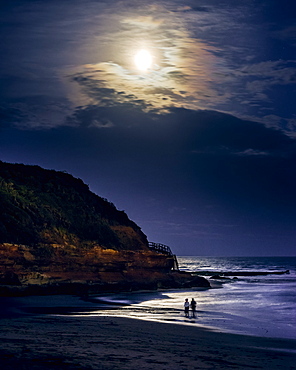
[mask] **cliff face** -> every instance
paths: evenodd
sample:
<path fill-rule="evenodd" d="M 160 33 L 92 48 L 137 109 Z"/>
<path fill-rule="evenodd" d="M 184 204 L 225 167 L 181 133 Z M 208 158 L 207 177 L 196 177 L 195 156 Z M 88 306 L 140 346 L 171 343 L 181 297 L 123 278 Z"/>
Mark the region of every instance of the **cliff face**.
<path fill-rule="evenodd" d="M 138 226 L 122 211 L 118 211 L 113 204 L 91 192 L 83 182 L 66 173 L 43 169 L 37 166 L 4 163 L 0 161 L 0 295 L 17 294 L 70 293 L 77 290 L 92 291 L 155 288 L 161 285 L 176 287 L 176 282 L 187 283 L 188 276 L 175 276 L 171 272 L 174 262 L 172 256 L 157 253 L 149 248 L 147 238 Z"/>

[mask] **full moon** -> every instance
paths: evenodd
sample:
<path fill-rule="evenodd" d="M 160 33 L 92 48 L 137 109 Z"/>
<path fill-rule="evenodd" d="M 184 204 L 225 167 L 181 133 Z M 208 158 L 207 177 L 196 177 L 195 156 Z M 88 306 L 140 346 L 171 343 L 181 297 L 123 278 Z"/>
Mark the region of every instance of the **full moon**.
<path fill-rule="evenodd" d="M 140 70 L 143 71 L 145 71 L 151 67 L 152 63 L 152 57 L 149 51 L 143 49 L 137 52 L 134 59 L 136 67 Z"/>

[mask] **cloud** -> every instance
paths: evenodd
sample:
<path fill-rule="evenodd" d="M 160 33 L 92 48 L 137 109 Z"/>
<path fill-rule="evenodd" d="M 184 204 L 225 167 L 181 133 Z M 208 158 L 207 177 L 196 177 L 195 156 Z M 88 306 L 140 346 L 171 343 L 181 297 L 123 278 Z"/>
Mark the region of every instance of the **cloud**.
<path fill-rule="evenodd" d="M 256 91 L 260 83 L 262 84 L 261 90 L 265 90 L 267 86 L 276 85 L 274 84 L 281 85 L 296 84 L 296 61 L 291 61 L 270 61 L 253 64 L 247 65 L 242 68 L 240 72 L 247 75 L 249 77 L 256 77 L 258 83 L 255 89 Z"/>
<path fill-rule="evenodd" d="M 285 42 L 291 42 L 294 47 L 296 46 L 296 26 L 294 25 L 290 25 L 292 26 L 284 27 L 273 32 L 274 37 L 275 37 Z"/>
<path fill-rule="evenodd" d="M 30 16 L 24 18 L 20 7 L 6 14 L 8 18 L 3 27 L 3 56 L 0 61 L 6 72 L 3 76 L 2 93 L 5 98 L 23 99 L 29 95 L 32 99 L 30 104 L 5 103 L 4 111 L 15 110 L 15 122 L 26 121 L 26 127 L 50 127 L 69 123 L 65 118 L 75 106 L 98 105 L 105 107 L 120 104 L 134 104 L 146 111 L 165 110 L 175 107 L 197 110 L 201 109 L 222 111 L 243 118 L 268 124 L 268 116 L 277 116 L 287 121 L 279 123 L 279 128 L 292 127 L 288 123 L 293 117 L 292 88 L 295 84 L 295 62 L 291 57 L 279 59 L 262 46 L 272 44 L 275 36 L 279 41 L 279 31 L 287 49 L 290 45 L 287 30 L 292 29 L 289 24 L 277 26 L 278 34 L 267 32 L 269 25 L 264 21 L 265 6 L 258 3 L 250 18 L 250 4 L 243 3 L 230 7 L 223 3 L 218 7 L 212 2 L 195 6 L 189 3 L 185 5 L 173 1 L 146 4 L 142 2 L 89 2 L 82 12 L 78 1 L 72 2 L 70 12 L 67 2 L 47 2 L 43 5 L 27 2 L 24 6 Z M 135 69 L 133 58 L 138 48 L 148 48 L 153 55 L 154 64 L 149 73 L 141 74 Z M 68 102 L 63 105 L 50 102 L 50 97 L 46 103 L 33 102 L 33 96 L 54 96 L 67 96 Z M 290 90 L 284 102 L 280 89 L 288 86 Z M 13 32 L 14 18 L 19 26 Z"/>
<path fill-rule="evenodd" d="M 243 156 L 267 156 L 271 154 L 269 152 L 256 150 L 250 148 L 248 149 L 247 149 L 242 152 L 235 153 L 238 155 Z"/>
<path fill-rule="evenodd" d="M 268 128 L 259 123 L 239 119 L 233 116 L 213 111 L 198 110 L 198 111 L 181 108 L 171 108 L 165 111 L 145 111 L 142 106 L 129 103 L 115 103 L 111 106 L 88 105 L 77 108 L 74 114 L 68 117 L 69 126 L 92 128 L 112 128 L 113 136 L 108 135 L 109 142 L 121 140 L 123 146 L 133 148 L 136 142 L 141 142 L 141 147 L 135 147 L 140 151 L 134 154 L 131 150 L 131 155 L 139 156 L 141 151 L 144 157 L 147 149 L 154 161 L 154 156 L 158 156 L 163 149 L 167 156 L 173 158 L 181 153 L 185 153 L 188 157 L 200 155 L 226 157 L 232 156 L 259 157 L 271 156 L 281 158 L 286 157 L 295 152 L 296 143 L 283 132 L 274 128 Z M 103 135 L 101 140 L 105 141 Z"/>
<path fill-rule="evenodd" d="M 256 50 L 250 47 L 249 38 L 257 35 L 249 34 L 243 26 L 238 29 L 238 21 L 232 17 L 235 13 L 243 22 L 249 22 L 244 17 L 245 7 L 236 7 L 233 11 L 209 7 L 207 13 L 184 6 L 174 12 L 174 22 L 167 21 L 172 17 L 171 9 L 159 4 L 157 14 L 152 11 L 147 16 L 139 16 L 136 11 L 133 16 L 121 14 L 120 24 L 127 28 L 109 36 L 112 48 L 119 44 L 122 51 L 120 60 L 79 66 L 71 74 L 71 79 L 78 82 L 85 100 L 89 99 L 94 103 L 103 105 L 128 102 L 140 105 L 146 110 L 165 109 L 172 107 L 181 107 L 189 109 L 214 109 L 232 114 L 239 117 L 268 124 L 268 115 L 277 115 L 284 119 L 289 119 L 291 109 L 286 109 L 287 117 L 276 111 L 292 105 L 288 102 L 283 105 L 277 104 L 275 91 L 281 86 L 294 86 L 296 79 L 295 64 L 294 60 L 272 60 L 255 62 Z M 153 53 L 154 61 L 153 67 L 147 74 L 139 74 L 133 64 L 133 56 L 138 48 L 145 46 Z M 239 40 L 232 42 L 229 33 L 232 28 L 239 31 Z M 148 39 L 141 33 L 147 26 L 150 30 Z M 207 30 L 207 25 L 212 24 L 216 16 L 215 26 Z M 228 26 L 220 33 L 224 22 Z M 247 56 L 245 42 L 249 47 Z M 184 21 L 187 27 L 183 27 Z"/>
<path fill-rule="evenodd" d="M 102 128 L 109 128 L 114 127 L 114 125 L 110 120 L 102 118 L 101 120 L 93 120 L 89 126 L 89 127 Z"/>
<path fill-rule="evenodd" d="M 37 95 L 39 96 L 22 97 L 24 98 L 7 99 L 1 102 L 0 103 L 0 107 L 1 125 L 11 125 L 19 128 L 20 129 L 50 129 L 56 127 L 68 125 L 65 121 L 66 116 L 72 113 L 73 109 L 70 102 L 64 98 L 60 98 L 43 96 Z"/>
<path fill-rule="evenodd" d="M 147 109 L 159 109 L 166 108 L 171 106 L 193 108 L 198 108 L 203 105 L 208 105 L 207 101 L 209 97 L 213 97 L 213 103 L 218 97 L 211 85 L 208 81 L 212 79 L 207 68 L 208 64 L 213 58 L 209 51 L 205 50 L 202 45 L 198 45 L 196 41 L 186 38 L 180 39 L 180 35 L 173 41 L 169 41 L 175 45 L 163 47 L 159 45 L 159 53 L 161 53 L 164 61 L 161 65 L 156 64 L 148 73 L 142 74 L 136 71 L 132 58 L 129 65 L 125 66 L 109 62 L 82 66 L 69 74 L 70 79 L 78 83 L 81 88 L 81 92 L 84 97 L 103 105 L 110 104 L 114 102 L 132 102 L 136 104 L 139 102 Z"/>
<path fill-rule="evenodd" d="M 160 26 L 161 25 L 166 21 L 162 18 L 155 18 L 155 16 L 149 15 L 145 16 L 138 16 L 134 18 L 126 18 L 121 21 L 122 24 L 127 24 L 133 27 L 144 28 L 146 31 L 146 29 L 150 30 Z"/>
<path fill-rule="evenodd" d="M 205 6 L 193 6 L 195 7 L 187 6 L 182 6 L 178 7 L 176 11 L 179 12 L 208 12 L 209 10 L 210 9 Z"/>
<path fill-rule="evenodd" d="M 170 202 L 174 199 L 184 199 L 184 202 L 168 205 L 165 212 L 176 217 L 186 217 L 187 209 L 192 213 L 192 204 L 196 204 L 197 210 L 203 208 L 203 214 L 212 214 L 216 209 L 205 207 L 210 204 L 225 204 L 225 207 L 256 209 L 257 214 L 265 209 L 281 212 L 286 209 L 291 211 L 296 203 L 295 195 L 296 177 L 293 169 L 296 158 L 296 145 L 294 141 L 279 130 L 265 127 L 259 123 L 244 121 L 229 115 L 211 111 L 197 111 L 175 108 L 166 112 L 148 113 L 133 105 L 124 104 L 111 107 L 89 106 L 77 110 L 74 118 L 82 139 L 95 143 L 95 149 L 91 156 L 98 158 L 106 167 L 110 162 L 115 173 L 151 197 L 155 198 L 154 206 L 158 207 L 156 203 Z M 101 125 L 97 128 L 90 124 L 94 121 L 101 122 L 105 119 L 110 128 L 102 130 Z M 83 128 L 88 128 L 91 132 L 83 132 Z"/>

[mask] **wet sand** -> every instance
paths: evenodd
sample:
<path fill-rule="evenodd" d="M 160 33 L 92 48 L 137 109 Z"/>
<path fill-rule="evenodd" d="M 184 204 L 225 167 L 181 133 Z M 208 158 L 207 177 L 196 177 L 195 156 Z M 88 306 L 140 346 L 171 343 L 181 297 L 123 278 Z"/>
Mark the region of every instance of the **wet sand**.
<path fill-rule="evenodd" d="M 0 321 L 0 358 L 1 370 L 12 369 L 90 369 L 119 370 L 130 369 L 153 370 L 163 369 L 170 370 L 193 369 L 296 369 L 296 340 L 254 337 L 214 332 L 190 326 L 156 322 L 125 318 L 101 316 L 73 316 L 34 314 L 14 315 L 7 307 Z"/>

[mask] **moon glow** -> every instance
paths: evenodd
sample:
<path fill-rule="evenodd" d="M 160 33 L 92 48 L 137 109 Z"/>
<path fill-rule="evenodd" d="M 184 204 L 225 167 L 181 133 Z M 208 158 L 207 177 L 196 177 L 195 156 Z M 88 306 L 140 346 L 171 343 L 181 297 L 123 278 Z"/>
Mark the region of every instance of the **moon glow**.
<path fill-rule="evenodd" d="M 152 57 L 148 50 L 142 49 L 143 50 L 138 51 L 135 56 L 134 61 L 137 68 L 142 71 L 146 71 L 151 67 L 152 63 Z"/>

